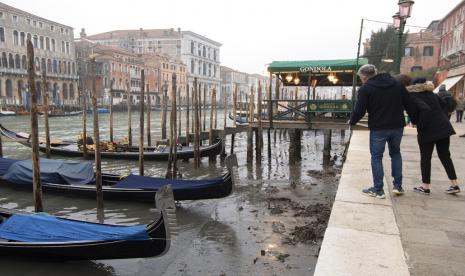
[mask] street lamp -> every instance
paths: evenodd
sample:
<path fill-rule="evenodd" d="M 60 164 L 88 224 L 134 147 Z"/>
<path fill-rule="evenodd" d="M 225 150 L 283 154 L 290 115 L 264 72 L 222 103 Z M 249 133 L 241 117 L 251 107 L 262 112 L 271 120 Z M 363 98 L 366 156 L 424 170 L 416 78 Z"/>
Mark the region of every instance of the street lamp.
<path fill-rule="evenodd" d="M 401 55 L 402 38 L 406 21 L 411 15 L 412 7 L 415 1 L 409 0 L 399 0 L 398 4 L 399 6 L 399 11 L 393 17 L 393 27 L 397 30 L 398 38 L 398 43 L 397 47 L 395 64 L 394 68 L 396 73 L 400 73 Z"/>

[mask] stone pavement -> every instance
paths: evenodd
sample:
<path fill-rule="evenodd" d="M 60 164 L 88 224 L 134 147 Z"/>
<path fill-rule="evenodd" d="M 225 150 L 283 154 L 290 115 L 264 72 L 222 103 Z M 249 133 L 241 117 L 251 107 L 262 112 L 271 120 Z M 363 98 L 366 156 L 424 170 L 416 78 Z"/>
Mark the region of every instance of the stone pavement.
<path fill-rule="evenodd" d="M 411 275 L 429 275 L 433 276 L 446 275 L 465 275 L 465 139 L 457 136 L 465 133 L 465 123 L 458 124 L 453 123 L 458 135 L 452 136 L 450 149 L 462 192 L 457 195 L 450 195 L 443 193 L 450 183 L 436 153 L 433 155 L 432 166 L 432 176 L 431 195 L 427 196 L 413 192 L 413 187 L 421 184 L 420 156 L 416 138 L 416 129 L 406 128 L 402 144 L 404 187 L 406 195 L 392 198 L 394 211 L 399 229 L 404 252 Z M 392 179 L 390 175 L 389 158 L 385 158 L 385 169 L 386 181 L 392 189 Z"/>
<path fill-rule="evenodd" d="M 384 163 L 387 198 L 383 200 L 371 198 L 362 194 L 361 189 L 372 185 L 370 158 L 368 147 L 369 141 L 368 131 L 353 131 L 347 157 L 342 173 L 338 190 L 315 270 L 315 275 L 465 275 L 465 138 L 461 138 L 456 135 L 451 138 L 451 150 L 454 163 L 463 193 L 456 195 L 448 195 L 443 192 L 449 184 L 446 174 L 436 154 L 433 155 L 432 168 L 432 194 L 427 196 L 413 192 L 413 187 L 421 184 L 420 157 L 416 136 L 416 129 L 406 127 L 402 145 L 405 195 L 393 197 L 391 193 L 392 185 L 388 152 L 386 151 Z M 453 124 L 458 134 L 465 134 L 465 123 Z"/>

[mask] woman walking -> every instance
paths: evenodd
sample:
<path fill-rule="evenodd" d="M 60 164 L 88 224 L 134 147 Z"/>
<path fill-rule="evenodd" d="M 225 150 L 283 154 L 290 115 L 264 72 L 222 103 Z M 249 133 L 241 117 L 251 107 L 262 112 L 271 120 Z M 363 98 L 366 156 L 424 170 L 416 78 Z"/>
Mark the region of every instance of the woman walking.
<path fill-rule="evenodd" d="M 426 82 L 426 78 L 415 78 L 407 88 L 408 89 L 413 108 L 411 116 L 412 121 L 417 127 L 417 135 L 421 156 L 421 161 L 422 185 L 414 188 L 414 191 L 428 195 L 430 194 L 431 174 L 431 160 L 433 151 L 435 146 L 439 158 L 446 172 L 451 183 L 449 188 L 445 192 L 449 194 L 459 193 L 460 189 L 457 182 L 457 178 L 454 166 L 450 156 L 449 146 L 450 144 L 450 136 L 456 134 L 448 118 L 448 112 L 446 104 L 433 92 L 434 86 L 431 82 Z"/>

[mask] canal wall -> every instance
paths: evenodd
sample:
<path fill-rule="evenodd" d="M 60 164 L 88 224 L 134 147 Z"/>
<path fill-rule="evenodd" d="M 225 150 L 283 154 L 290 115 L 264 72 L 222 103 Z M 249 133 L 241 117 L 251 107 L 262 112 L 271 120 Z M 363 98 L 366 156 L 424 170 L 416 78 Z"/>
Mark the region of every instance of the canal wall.
<path fill-rule="evenodd" d="M 372 185 L 371 164 L 369 150 L 369 131 L 353 131 L 341 176 L 338 189 L 327 228 L 324 237 L 314 275 L 410 275 L 406 262 L 399 232 L 394 213 L 390 194 L 385 186 L 386 199 L 382 200 L 363 195 L 361 190 Z"/>

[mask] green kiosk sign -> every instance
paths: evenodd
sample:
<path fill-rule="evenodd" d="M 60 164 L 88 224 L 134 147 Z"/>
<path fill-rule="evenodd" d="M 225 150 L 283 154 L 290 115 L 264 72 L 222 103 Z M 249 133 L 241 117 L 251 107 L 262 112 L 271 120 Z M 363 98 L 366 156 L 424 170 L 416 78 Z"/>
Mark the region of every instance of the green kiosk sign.
<path fill-rule="evenodd" d="M 351 112 L 352 108 L 352 101 L 348 100 L 316 100 L 314 101 L 310 101 L 308 104 L 308 111 L 313 112 Z"/>

